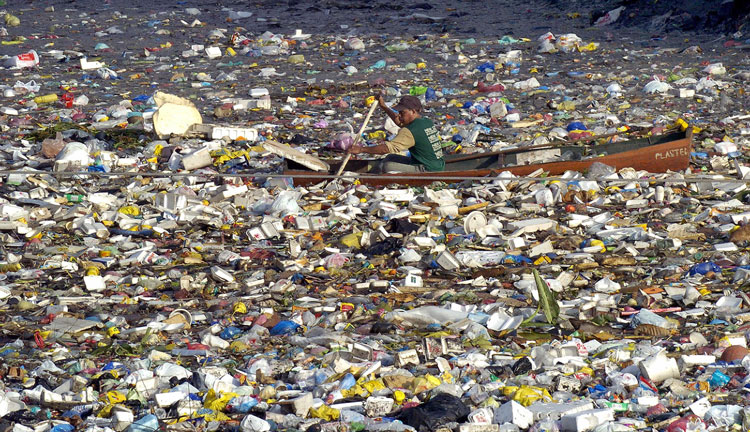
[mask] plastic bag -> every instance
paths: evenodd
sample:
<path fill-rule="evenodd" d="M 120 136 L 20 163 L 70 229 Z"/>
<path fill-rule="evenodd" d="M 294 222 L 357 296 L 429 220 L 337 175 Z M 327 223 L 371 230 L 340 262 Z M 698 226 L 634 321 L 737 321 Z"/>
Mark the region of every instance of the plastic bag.
<path fill-rule="evenodd" d="M 625 10 L 625 6 L 621 6 L 609 11 L 603 16 L 597 19 L 594 26 L 605 26 L 616 22 L 619 18 L 623 10 Z"/>
<path fill-rule="evenodd" d="M 326 269 L 336 268 L 340 268 L 344 266 L 344 265 L 350 260 L 339 253 L 327 256 L 324 260 Z"/>
<path fill-rule="evenodd" d="M 65 141 L 63 140 L 62 133 L 57 132 L 55 138 L 48 138 L 43 141 L 41 151 L 42 155 L 48 158 L 54 158 L 58 155 L 65 145 Z"/>
<path fill-rule="evenodd" d="M 271 430 L 271 426 L 269 422 L 253 415 L 247 415 L 240 424 L 240 430 L 243 432 L 265 432 Z"/>
<path fill-rule="evenodd" d="M 22 88 L 30 92 L 36 93 L 39 92 L 41 86 L 33 80 L 28 81 L 30 82 L 24 83 L 20 81 L 16 81 L 16 82 L 13 87 L 16 88 Z"/>
<path fill-rule="evenodd" d="M 401 239 L 397 239 L 393 237 L 389 237 L 381 241 L 376 243 L 371 246 L 365 251 L 365 255 L 369 256 L 376 255 L 386 255 L 391 253 L 401 248 L 402 243 Z"/>
<path fill-rule="evenodd" d="M 72 163 L 76 163 L 82 166 L 87 166 L 90 162 L 89 151 L 85 144 L 78 142 L 69 142 L 58 152 L 56 160 L 60 162 Z"/>
<path fill-rule="evenodd" d="M 406 219 L 392 219 L 388 226 L 388 231 L 402 234 L 407 235 L 417 231 L 419 229 L 419 225 L 410 222 Z"/>
<path fill-rule="evenodd" d="M 714 64 L 710 64 L 703 69 L 703 71 L 712 75 L 721 75 L 726 74 L 726 69 L 723 65 L 722 63 L 712 63 Z"/>
<path fill-rule="evenodd" d="M 631 318 L 631 327 L 635 328 L 642 324 L 646 324 L 664 328 L 673 328 L 676 326 L 664 318 L 646 309 L 642 309 Z"/>
<path fill-rule="evenodd" d="M 616 173 L 616 169 L 612 167 L 600 162 L 594 162 L 589 168 L 585 176 L 589 179 L 595 179 L 604 178 Z"/>
<path fill-rule="evenodd" d="M 645 92 L 650 94 L 659 93 L 664 93 L 670 90 L 673 87 L 667 83 L 660 81 L 657 77 L 655 79 L 646 84 L 644 88 Z"/>
<path fill-rule="evenodd" d="M 34 67 L 40 63 L 39 56 L 35 50 L 30 50 L 28 52 L 16 55 L 9 58 L 5 61 L 5 66 L 11 68 L 16 69 L 21 68 Z"/>
<path fill-rule="evenodd" d="M 423 404 L 416 407 L 406 409 L 398 415 L 398 419 L 404 423 L 413 427 L 419 431 L 424 432 L 437 430 L 441 426 L 453 422 L 461 422 L 468 416 L 470 410 L 458 397 L 445 393 L 441 393 Z"/>
<path fill-rule="evenodd" d="M 354 142 L 354 136 L 350 133 L 342 132 L 337 135 L 329 144 L 327 147 L 334 150 L 345 151 L 351 148 Z"/>
<path fill-rule="evenodd" d="M 302 210 L 297 201 L 300 195 L 298 192 L 290 191 L 282 191 L 273 202 L 271 206 L 270 212 L 274 214 L 280 214 L 281 216 L 294 215 L 302 213 Z"/>

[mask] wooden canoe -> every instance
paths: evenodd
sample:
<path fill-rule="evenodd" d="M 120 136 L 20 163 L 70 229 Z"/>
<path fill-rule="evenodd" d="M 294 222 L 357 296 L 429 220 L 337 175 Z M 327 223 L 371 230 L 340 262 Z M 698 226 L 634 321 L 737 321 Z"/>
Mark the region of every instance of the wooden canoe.
<path fill-rule="evenodd" d="M 692 148 L 692 128 L 688 127 L 686 131 L 678 131 L 663 135 L 640 138 L 625 141 L 591 145 L 535 146 L 488 153 L 447 155 L 445 172 L 426 172 L 409 179 L 400 178 L 408 175 L 401 173 L 390 173 L 367 177 L 368 160 L 349 160 L 346 171 L 361 174 L 360 183 L 376 186 L 384 186 L 393 183 L 416 186 L 427 185 L 435 181 L 458 182 L 468 178 L 491 176 L 507 171 L 519 176 L 525 176 L 540 170 L 551 176 L 560 175 L 567 171 L 585 172 L 596 161 L 618 169 L 629 167 L 654 173 L 685 170 L 689 165 Z M 298 163 L 285 159 L 284 164 L 284 174 L 292 177 L 295 185 L 307 185 L 326 180 L 318 176 L 326 172 L 315 172 Z M 335 174 L 341 161 L 328 160 L 329 169 L 328 174 Z M 541 158 L 548 159 L 555 156 L 565 155 L 565 160 L 546 162 L 533 162 Z"/>

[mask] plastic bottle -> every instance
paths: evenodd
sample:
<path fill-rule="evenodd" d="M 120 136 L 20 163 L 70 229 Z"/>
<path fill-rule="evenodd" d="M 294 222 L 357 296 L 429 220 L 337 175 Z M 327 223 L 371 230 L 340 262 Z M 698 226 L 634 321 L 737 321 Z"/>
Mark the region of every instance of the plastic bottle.
<path fill-rule="evenodd" d="M 40 104 L 45 104 L 54 102 L 58 100 L 58 98 L 57 94 L 50 94 L 42 96 L 38 96 L 33 99 L 35 103 Z"/>
<path fill-rule="evenodd" d="M 292 55 L 288 58 L 288 62 L 292 64 L 301 64 L 305 62 L 305 60 L 304 56 L 299 54 L 294 54 L 296 55 Z"/>

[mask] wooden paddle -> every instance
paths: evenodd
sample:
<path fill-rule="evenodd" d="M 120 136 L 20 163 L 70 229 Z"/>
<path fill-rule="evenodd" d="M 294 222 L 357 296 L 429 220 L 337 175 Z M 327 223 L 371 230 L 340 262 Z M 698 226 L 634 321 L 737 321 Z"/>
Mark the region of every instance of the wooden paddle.
<path fill-rule="evenodd" d="M 372 102 L 372 103 L 369 111 L 365 118 L 364 122 L 353 142 L 352 147 L 358 144 L 364 131 L 367 126 L 374 111 L 378 105 L 378 101 L 376 100 Z M 343 172 L 351 157 L 351 153 L 347 153 L 341 165 L 336 173 L 336 176 L 340 176 L 342 172 Z"/>

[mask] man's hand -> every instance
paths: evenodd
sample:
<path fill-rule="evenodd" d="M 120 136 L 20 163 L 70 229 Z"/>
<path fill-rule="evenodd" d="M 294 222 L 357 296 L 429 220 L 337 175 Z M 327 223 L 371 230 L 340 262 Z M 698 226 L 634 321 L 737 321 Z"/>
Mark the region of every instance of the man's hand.
<path fill-rule="evenodd" d="M 349 148 L 348 153 L 353 154 L 359 154 L 363 152 L 363 147 L 358 145 L 356 145 Z"/>
<path fill-rule="evenodd" d="M 379 94 L 376 96 L 379 106 L 382 108 L 387 108 L 387 105 L 384 99 L 383 94 Z"/>
<path fill-rule="evenodd" d="M 403 123 L 400 118 L 398 114 L 386 104 L 383 94 L 382 93 L 375 96 L 377 99 L 379 105 L 385 112 L 392 121 L 399 127 L 403 127 Z"/>

